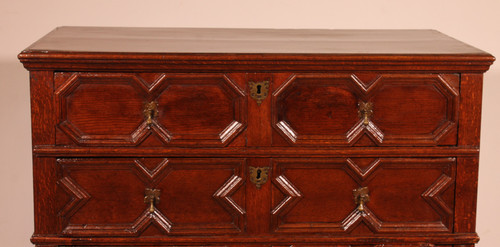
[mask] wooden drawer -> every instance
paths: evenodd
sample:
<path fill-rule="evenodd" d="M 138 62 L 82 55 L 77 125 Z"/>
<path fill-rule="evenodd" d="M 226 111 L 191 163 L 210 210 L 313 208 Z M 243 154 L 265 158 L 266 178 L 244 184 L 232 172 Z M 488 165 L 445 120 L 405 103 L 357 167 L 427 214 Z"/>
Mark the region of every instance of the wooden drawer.
<path fill-rule="evenodd" d="M 77 158 L 61 158 L 56 161 L 60 170 L 57 198 L 62 233 L 66 236 L 150 236 L 234 234 L 245 234 L 247 225 L 264 229 L 271 225 L 269 234 L 293 233 L 298 234 L 316 233 L 361 234 L 414 233 L 436 232 L 447 233 L 452 232 L 456 162 L 454 158 L 351 158 L 345 159 L 309 158 L 271 159 L 272 167 L 269 173 L 271 186 L 256 188 L 247 177 L 246 159 L 212 158 Z M 249 199 L 253 209 L 264 208 L 270 203 L 270 222 L 258 221 L 246 222 L 247 193 L 253 195 Z M 368 200 L 361 211 L 353 196 L 353 190 L 368 187 Z M 148 189 L 158 190 L 152 205 L 146 197 L 152 193 Z M 262 201 L 255 198 L 266 198 L 270 192 L 271 202 Z"/>
<path fill-rule="evenodd" d="M 459 76 L 452 74 L 397 74 L 356 73 L 352 74 L 300 74 L 294 75 L 273 93 L 273 127 L 290 145 L 299 146 L 421 146 L 457 145 L 457 132 L 459 89 Z M 280 145 L 276 140 L 274 145 Z"/>
<path fill-rule="evenodd" d="M 56 160 L 60 170 L 58 200 L 57 198 L 62 234 L 69 236 L 129 236 L 205 234 L 237 234 L 245 231 L 245 184 L 245 159 L 198 159 L 176 158 L 169 159 L 159 158 L 138 159 L 128 158 L 91 158 L 71 159 L 66 158 Z"/>
<path fill-rule="evenodd" d="M 318 159 L 309 158 L 307 159 L 274 159 L 273 164 L 273 190 L 272 231 L 279 233 L 319 233 L 354 234 L 452 232 L 453 224 L 455 169 L 456 162 L 454 158 L 388 158 Z M 360 210 L 361 203 L 354 200 L 354 189 L 367 188 L 364 192 L 369 198 Z"/>
<path fill-rule="evenodd" d="M 55 92 L 58 117 L 58 126 L 57 143 L 66 145 L 74 143 L 90 146 L 136 146 L 140 144 L 153 145 L 196 146 L 227 146 L 246 126 L 246 102 L 245 93 L 225 74 L 179 74 L 145 73 L 55 73 L 56 94 Z"/>

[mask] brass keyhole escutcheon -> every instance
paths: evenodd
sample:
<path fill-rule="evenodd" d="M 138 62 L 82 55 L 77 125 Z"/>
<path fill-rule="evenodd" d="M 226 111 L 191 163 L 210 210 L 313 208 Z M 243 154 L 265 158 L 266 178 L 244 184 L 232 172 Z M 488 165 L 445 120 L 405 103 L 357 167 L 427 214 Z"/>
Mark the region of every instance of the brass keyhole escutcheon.
<path fill-rule="evenodd" d="M 154 101 L 148 102 L 150 103 L 145 104 L 144 110 L 143 112 L 146 119 L 146 124 L 148 125 L 148 129 L 153 122 L 153 119 L 157 117 L 158 115 L 158 103 Z"/>
<path fill-rule="evenodd" d="M 264 99 L 268 96 L 269 86 L 269 81 L 263 81 L 259 82 L 249 82 L 250 91 L 250 95 L 255 101 L 256 99 L 257 104 L 260 105 Z"/>
<path fill-rule="evenodd" d="M 268 167 L 254 167 L 250 166 L 249 169 L 250 177 L 250 181 L 255 184 L 258 189 L 260 189 L 262 185 L 266 183 L 268 179 L 268 173 L 270 168 Z"/>
<path fill-rule="evenodd" d="M 361 212 L 364 212 L 365 208 L 365 204 L 370 200 L 368 187 L 361 187 L 357 189 L 355 189 L 353 190 L 353 194 L 355 203 L 358 205 L 357 210 Z"/>
<path fill-rule="evenodd" d="M 144 203 L 149 204 L 149 212 L 152 213 L 153 213 L 155 208 L 154 205 L 159 203 L 160 199 L 160 190 L 158 189 L 154 189 L 146 188 L 145 192 Z"/>
<path fill-rule="evenodd" d="M 358 101 L 358 113 L 359 117 L 363 119 L 363 125 L 367 125 L 369 124 L 370 118 L 373 114 L 373 103 L 369 102 L 364 102 L 360 101 L 359 103 Z"/>

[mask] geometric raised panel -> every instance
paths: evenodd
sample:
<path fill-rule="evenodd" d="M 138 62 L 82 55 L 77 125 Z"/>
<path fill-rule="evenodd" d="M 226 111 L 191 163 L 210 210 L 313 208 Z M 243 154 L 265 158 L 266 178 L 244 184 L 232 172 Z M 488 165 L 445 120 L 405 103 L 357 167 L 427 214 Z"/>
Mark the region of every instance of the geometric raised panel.
<path fill-rule="evenodd" d="M 89 73 L 75 73 L 56 90 L 59 122 L 59 128 L 76 142 L 85 145 L 133 145 L 144 139 L 149 133 L 144 123 L 144 118 L 142 114 L 144 102 L 147 95 L 147 88 L 141 80 L 134 74 L 103 73 L 99 74 Z"/>
<path fill-rule="evenodd" d="M 244 161 L 240 159 L 169 159 L 169 171 L 158 181 L 154 187 L 160 190 L 162 201 L 155 207 L 160 211 L 173 223 L 169 234 L 215 234 L 238 233 L 244 231 L 245 217 L 244 200 L 241 194 L 234 193 L 244 185 Z"/>
<path fill-rule="evenodd" d="M 87 201 L 92 197 L 72 179 L 69 177 L 64 177 L 58 181 L 58 185 L 60 185 L 71 197 L 70 201 L 68 202 L 60 212 L 59 215 L 64 218 L 68 218 L 82 207 L 84 206 Z"/>
<path fill-rule="evenodd" d="M 313 74 L 311 75 L 295 75 L 291 77 L 278 89 L 273 93 L 272 120 L 273 127 L 290 143 L 296 145 L 348 145 L 349 141 L 346 135 L 352 127 L 359 122 L 357 107 L 358 102 L 362 95 L 362 90 L 354 83 L 350 75 L 346 74 Z"/>
<path fill-rule="evenodd" d="M 367 227 L 364 233 L 384 233 L 413 232 L 417 233 L 428 232 L 451 232 L 453 223 L 453 203 L 455 158 L 394 158 L 318 159 L 279 159 L 274 161 L 273 172 L 273 184 L 280 190 L 273 189 L 273 202 L 274 208 L 271 213 L 272 229 L 277 232 L 301 233 L 312 232 L 339 233 L 350 233 L 358 229 L 362 223 Z M 364 205 L 364 211 L 359 211 L 353 199 L 352 190 L 361 187 L 369 187 L 371 200 Z"/>
<path fill-rule="evenodd" d="M 246 122 L 246 99 L 244 91 L 239 88 L 230 78 L 225 75 L 219 74 L 196 74 L 194 75 L 183 74 L 179 75 L 167 75 L 163 77 L 158 88 L 153 92 L 153 96 L 158 103 L 159 116 L 153 125 L 163 130 L 168 142 L 179 145 L 200 144 L 211 146 L 222 146 L 226 144 L 245 128 Z"/>
<path fill-rule="evenodd" d="M 196 74 L 124 73 L 74 73 L 70 75 L 63 73 L 56 76 L 56 83 L 58 87 L 56 91 L 59 123 L 58 127 L 75 142 L 81 145 L 137 146 L 153 132 L 165 145 L 190 146 L 225 146 L 246 127 L 246 113 L 245 92 L 238 87 L 230 78 L 222 74 Z M 154 116 L 149 124 L 144 114 L 145 105 L 153 101 L 157 102 L 158 114 Z"/>
<path fill-rule="evenodd" d="M 373 103 L 373 117 L 371 118 L 374 123 L 384 134 L 384 140 L 379 145 L 456 145 L 456 137 L 458 113 L 458 76 L 448 75 L 439 75 L 431 74 L 429 75 L 382 75 L 373 89 L 370 96 L 369 101 Z"/>
<path fill-rule="evenodd" d="M 121 158 L 83 158 L 81 159 L 58 159 L 58 164 L 62 170 L 62 176 L 59 180 L 59 184 L 70 196 L 70 200 L 60 209 L 61 225 L 63 235 L 82 236 L 139 236 L 152 227 L 156 228 L 160 234 L 174 235 L 179 234 L 220 234 L 239 233 L 244 231 L 246 213 L 244 207 L 245 195 L 237 192 L 244 184 L 244 159 L 193 159 L 177 158 L 167 159 L 159 158 L 143 159 Z M 153 205 L 153 211 L 144 201 L 144 192 L 148 187 L 160 190 L 160 201 Z"/>
<path fill-rule="evenodd" d="M 145 183 L 145 177 L 142 170 L 137 169 L 136 164 L 132 159 L 58 159 L 58 163 L 62 171 L 60 183 L 66 187 L 76 187 L 87 194 L 88 199 L 85 204 L 78 207 L 71 211 L 67 210 L 68 206 L 63 207 L 60 214 L 62 225 L 62 233 L 66 235 L 84 236 L 85 235 L 94 235 L 135 236 L 139 234 L 134 228 L 134 223 L 139 215 L 148 207 L 143 202 Z M 71 181 L 74 186 L 68 186 L 67 181 Z"/>
<path fill-rule="evenodd" d="M 456 145 L 458 113 L 458 91 L 459 79 L 458 75 L 448 74 L 356 74 L 303 74 L 293 75 L 273 93 L 273 104 L 272 125 L 279 134 L 292 145 L 303 146 L 355 145 L 360 146 L 372 145 L 383 146 L 414 146 Z M 365 118 L 359 105 L 364 102 L 371 104 L 370 113 Z M 366 135 L 370 140 L 363 139 Z"/>

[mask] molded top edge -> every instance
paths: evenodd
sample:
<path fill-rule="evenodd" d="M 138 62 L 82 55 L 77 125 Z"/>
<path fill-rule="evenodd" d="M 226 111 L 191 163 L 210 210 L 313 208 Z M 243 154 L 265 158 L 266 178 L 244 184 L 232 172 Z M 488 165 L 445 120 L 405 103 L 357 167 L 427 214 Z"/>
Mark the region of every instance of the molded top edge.
<path fill-rule="evenodd" d="M 315 29 L 233 29 L 211 28 L 137 28 L 115 27 L 59 27 L 54 30 L 27 48 L 21 53 L 41 53 L 50 54 L 73 53 L 122 53 L 189 54 L 270 54 L 367 55 L 471 55 L 488 57 L 493 58 L 490 54 L 434 30 L 337 30 Z"/>

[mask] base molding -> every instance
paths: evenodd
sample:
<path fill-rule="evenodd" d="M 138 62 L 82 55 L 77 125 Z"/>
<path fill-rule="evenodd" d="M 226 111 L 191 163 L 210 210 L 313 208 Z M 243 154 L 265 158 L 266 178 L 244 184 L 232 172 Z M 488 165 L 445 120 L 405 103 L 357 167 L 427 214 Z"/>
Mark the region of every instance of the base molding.
<path fill-rule="evenodd" d="M 338 236 L 332 237 L 324 236 L 300 236 L 254 237 L 178 237 L 136 237 L 128 238 L 104 237 L 94 238 L 76 237 L 78 238 L 56 236 L 38 235 L 34 235 L 30 240 L 38 246 L 48 247 L 52 245 L 103 246 L 114 246 L 118 245 L 137 246 L 159 246 L 188 245 L 192 246 L 201 245 L 226 246 L 251 246 L 255 245 L 281 247 L 295 247 L 320 245 L 320 246 L 349 247 L 452 247 L 473 247 L 479 240 L 478 235 L 474 233 L 460 233 L 456 234 L 425 235 L 410 235 L 398 236 L 394 235 L 386 236 Z"/>

